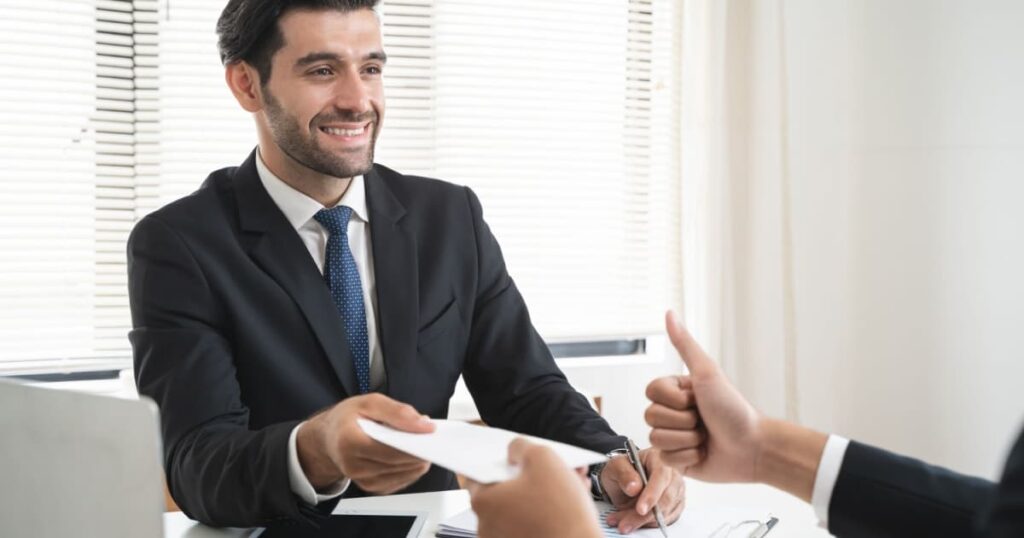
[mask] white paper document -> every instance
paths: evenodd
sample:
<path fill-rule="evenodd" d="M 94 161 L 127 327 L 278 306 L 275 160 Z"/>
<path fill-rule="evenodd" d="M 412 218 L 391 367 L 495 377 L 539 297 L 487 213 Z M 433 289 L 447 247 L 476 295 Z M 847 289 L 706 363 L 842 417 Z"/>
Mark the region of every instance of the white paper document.
<path fill-rule="evenodd" d="M 737 509 L 723 507 L 721 508 L 686 508 L 679 519 L 667 528 L 669 538 L 703 538 L 746 537 L 756 528 L 759 522 L 767 519 L 767 514 L 757 514 L 758 518 L 752 518 L 750 514 Z M 476 538 L 478 521 L 476 515 L 469 509 L 441 522 L 438 529 L 438 536 L 454 538 Z M 619 538 L 625 536 L 632 538 L 664 538 L 658 528 L 644 528 L 627 535 L 620 534 L 616 528 L 608 526 L 604 521 L 612 509 L 609 504 L 595 502 L 599 515 L 599 526 L 604 537 L 611 538 Z"/>
<path fill-rule="evenodd" d="M 460 474 L 482 484 L 500 482 L 516 477 L 518 469 L 508 463 L 508 446 L 514 438 L 525 437 L 531 441 L 552 448 L 569 467 L 577 468 L 599 463 L 608 459 L 602 454 L 557 442 L 528 436 L 497 428 L 478 426 L 458 421 L 434 420 L 435 432 L 425 434 L 402 432 L 366 419 L 359 419 L 358 423 L 366 434 L 377 441 Z"/>

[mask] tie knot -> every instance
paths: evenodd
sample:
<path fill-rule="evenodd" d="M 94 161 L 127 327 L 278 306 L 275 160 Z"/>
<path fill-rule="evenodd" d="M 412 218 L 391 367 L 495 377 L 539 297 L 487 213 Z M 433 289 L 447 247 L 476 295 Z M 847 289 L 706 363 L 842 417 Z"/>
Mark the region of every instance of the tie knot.
<path fill-rule="evenodd" d="M 337 206 L 330 209 L 323 209 L 317 212 L 313 217 L 328 230 L 331 235 L 344 235 L 347 231 L 347 226 L 352 214 L 352 208 L 345 206 Z"/>

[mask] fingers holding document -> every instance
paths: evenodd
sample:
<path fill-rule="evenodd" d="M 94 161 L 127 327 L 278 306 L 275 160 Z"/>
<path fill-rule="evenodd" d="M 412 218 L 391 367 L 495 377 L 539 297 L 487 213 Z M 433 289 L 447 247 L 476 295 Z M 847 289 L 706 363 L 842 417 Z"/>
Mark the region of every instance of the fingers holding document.
<path fill-rule="evenodd" d="M 520 438 L 510 443 L 508 451 L 509 462 L 520 467 L 520 475 L 508 481 L 487 485 L 470 482 L 468 486 L 471 495 L 472 507 L 478 518 L 478 533 L 481 538 L 528 536 L 536 538 L 591 538 L 600 536 L 596 510 L 589 496 L 585 482 L 579 474 L 567 467 L 562 459 L 551 449 Z"/>
<path fill-rule="evenodd" d="M 312 417 L 299 429 L 296 444 L 300 463 L 313 488 L 320 489 L 349 478 L 367 492 L 385 494 L 397 491 L 409 485 L 426 473 L 430 467 L 429 463 L 370 438 L 359 426 L 356 421 L 363 418 L 382 423 L 398 430 L 416 433 L 428 433 L 434 431 L 435 425 L 411 406 L 398 402 L 380 394 L 369 394 L 346 399 L 331 408 Z"/>

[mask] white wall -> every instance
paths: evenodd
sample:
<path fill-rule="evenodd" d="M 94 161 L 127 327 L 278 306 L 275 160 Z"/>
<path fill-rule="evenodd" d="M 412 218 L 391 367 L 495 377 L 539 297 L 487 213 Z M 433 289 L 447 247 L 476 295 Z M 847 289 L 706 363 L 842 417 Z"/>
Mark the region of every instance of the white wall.
<path fill-rule="evenodd" d="M 1024 5 L 1019 1 L 892 0 L 794 0 L 783 3 L 789 173 L 791 192 L 800 415 L 805 422 L 971 472 L 994 476 L 1024 417 L 1024 206 Z"/>

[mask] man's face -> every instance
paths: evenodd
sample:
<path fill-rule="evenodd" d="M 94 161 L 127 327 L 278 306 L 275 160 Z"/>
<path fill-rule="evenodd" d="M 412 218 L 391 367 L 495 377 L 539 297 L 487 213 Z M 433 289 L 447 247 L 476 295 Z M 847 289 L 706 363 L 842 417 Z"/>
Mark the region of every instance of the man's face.
<path fill-rule="evenodd" d="M 280 19 L 279 23 L 285 45 L 273 55 L 270 80 L 263 84 L 264 110 L 271 136 L 278 149 L 298 164 L 321 174 L 342 178 L 364 174 L 372 168 L 375 142 L 379 132 L 384 111 L 382 72 L 385 61 L 378 18 L 371 10 L 364 9 L 345 13 L 332 10 L 293 10 Z"/>

